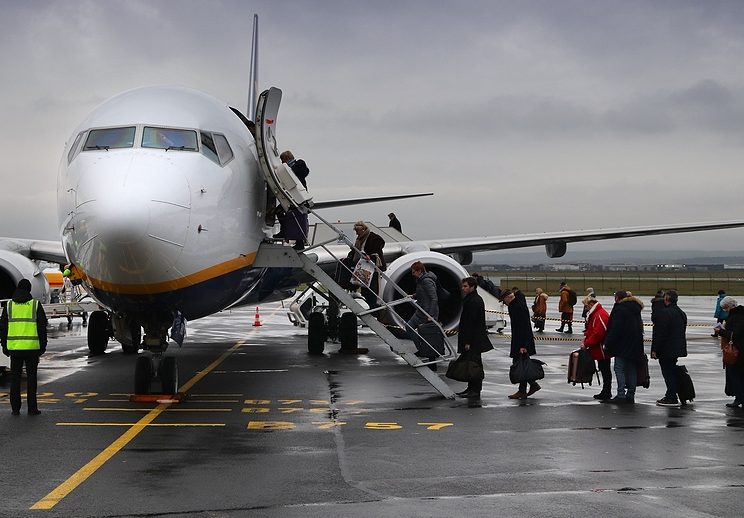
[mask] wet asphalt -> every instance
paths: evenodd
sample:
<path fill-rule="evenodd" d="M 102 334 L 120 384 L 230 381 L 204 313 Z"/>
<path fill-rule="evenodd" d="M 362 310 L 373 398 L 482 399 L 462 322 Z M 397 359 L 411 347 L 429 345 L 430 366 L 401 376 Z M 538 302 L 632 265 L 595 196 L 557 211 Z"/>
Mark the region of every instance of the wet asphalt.
<path fill-rule="evenodd" d="M 595 403 L 596 385 L 583 388 L 566 384 L 566 359 L 581 337 L 550 332 L 537 343 L 538 357 L 547 363 L 541 392 L 519 403 L 505 397 L 515 390 L 508 382 L 508 335 L 491 334 L 496 350 L 484 356 L 487 373 L 481 400 L 442 400 L 429 385 L 373 335 L 361 330 L 360 345 L 371 349 L 367 356 L 338 355 L 338 345 L 328 344 L 323 357 L 306 354 L 306 331 L 289 324 L 279 303 L 261 308 L 263 326 L 252 327 L 254 307 L 228 312 L 190 323 L 187 343 L 174 351 L 179 361 L 180 385 L 187 388 L 184 400 L 176 404 L 130 402 L 135 358 L 123 355 L 112 340 L 106 355 L 88 359 L 83 328 L 76 322 L 71 330 L 55 322 L 48 352 L 40 366 L 40 417 L 10 416 L 7 376 L 0 383 L 0 516 L 581 516 L 744 516 L 744 410 L 726 408 L 718 343 L 709 336 L 711 297 L 681 299 L 690 321 L 688 358 L 682 360 L 692 375 L 697 393 L 694 403 L 684 408 L 663 408 L 653 404 L 665 391 L 658 365 L 651 361 L 651 388 L 638 390 L 635 406 L 614 406 Z M 465 385 L 452 382 L 457 391 Z"/>

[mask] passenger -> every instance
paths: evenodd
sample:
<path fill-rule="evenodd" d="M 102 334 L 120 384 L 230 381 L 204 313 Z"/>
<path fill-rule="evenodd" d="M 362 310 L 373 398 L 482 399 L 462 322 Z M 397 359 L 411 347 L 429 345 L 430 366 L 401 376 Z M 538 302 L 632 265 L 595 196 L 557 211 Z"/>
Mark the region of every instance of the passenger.
<path fill-rule="evenodd" d="M 714 332 L 710 335 L 713 337 L 718 337 L 719 333 L 720 325 L 725 321 L 728 316 L 727 312 L 721 308 L 721 302 L 726 295 L 725 290 L 719 290 L 714 313 L 714 317 L 718 320 L 717 321 L 718 326 L 714 327 Z"/>
<path fill-rule="evenodd" d="M 608 400 L 612 397 L 612 383 L 611 360 L 610 356 L 606 352 L 604 346 L 605 338 L 609 316 L 607 312 L 603 307 L 596 297 L 590 297 L 585 304 L 589 309 L 587 313 L 586 326 L 584 333 L 585 337 L 581 347 L 585 348 L 597 362 L 603 381 L 603 386 L 601 391 L 592 397 L 601 401 Z"/>
<path fill-rule="evenodd" d="M 561 326 L 555 330 L 564 333 L 564 326 L 567 326 L 565 333 L 570 334 L 572 333 L 572 325 L 574 306 L 576 303 L 576 298 L 575 293 L 565 282 L 561 282 L 559 292 L 560 299 L 559 300 L 559 310 L 561 313 Z"/>
<path fill-rule="evenodd" d="M 304 188 L 307 190 L 307 186 L 306 179 L 310 172 L 309 169 L 304 160 L 300 159 L 295 159 L 291 151 L 287 150 L 280 154 L 280 158 L 282 162 L 287 164 L 300 181 Z"/>
<path fill-rule="evenodd" d="M 524 295 L 517 286 L 513 286 L 511 289 L 512 293 L 514 294 L 515 298 L 521 300 L 521 302 L 523 302 L 525 306 L 527 305 L 526 301 L 526 297 Z"/>
<path fill-rule="evenodd" d="M 677 364 L 678 358 L 687 356 L 686 332 L 687 316 L 677 305 L 678 295 L 675 290 L 669 290 L 665 292 L 664 299 L 665 308 L 658 311 L 654 322 L 652 334 L 651 359 L 658 359 L 666 387 L 666 395 L 655 403 L 659 406 L 679 406 Z"/>
<path fill-rule="evenodd" d="M 525 300 L 517 298 L 511 290 L 506 290 L 502 295 L 502 301 L 507 304 L 512 330 L 510 356 L 515 364 L 521 354 L 527 353 L 529 356 L 536 354 L 534 337 L 530 323 L 530 315 Z M 511 399 L 525 399 L 541 389 L 540 385 L 536 382 L 529 382 L 530 388 L 527 392 L 527 382 L 521 382 L 517 392 L 508 396 Z"/>
<path fill-rule="evenodd" d="M 22 278 L 13 294 L 12 300 L 8 302 L 0 317 L 0 337 L 3 353 L 11 358 L 11 376 L 10 399 L 12 415 L 19 416 L 22 402 L 20 391 L 22 369 L 25 362 L 27 378 L 27 397 L 28 415 L 40 415 L 37 400 L 37 370 L 40 356 L 46 351 L 47 343 L 47 318 L 40 302 L 32 297 L 30 281 Z"/>
<path fill-rule="evenodd" d="M 608 354 L 615 357 L 614 369 L 617 380 L 617 393 L 614 398 L 601 401 L 610 403 L 625 404 L 635 404 L 635 397 L 638 363 L 644 358 L 643 339 L 643 325 L 641 314 L 643 307 L 643 302 L 632 296 L 628 296 L 628 292 L 620 290 L 614 294 L 615 302 L 608 320 L 608 326 L 605 337 L 605 349 Z"/>
<path fill-rule="evenodd" d="M 725 394 L 735 398 L 733 402 L 725 404 L 728 407 L 735 408 L 744 405 L 744 357 L 741 353 L 744 346 L 744 306 L 740 306 L 733 297 L 727 296 L 721 300 L 721 308 L 729 314 L 725 322 L 724 327 L 719 330 L 719 334 L 722 338 L 722 344 L 731 340 L 740 353 L 738 362 L 734 365 L 724 365 L 726 373 L 725 376 Z"/>
<path fill-rule="evenodd" d="M 357 221 L 353 227 L 357 237 L 355 243 L 355 247 L 363 252 L 365 258 L 375 263 L 378 268 L 382 271 L 386 271 L 386 265 L 383 250 L 385 243 L 384 239 L 377 234 L 371 231 L 363 221 Z M 376 270 L 371 279 L 369 288 L 363 286 L 361 292 L 370 309 L 378 308 L 378 302 L 379 276 Z M 350 269 L 353 270 L 361 257 L 359 253 L 352 249 L 345 260 Z"/>
<path fill-rule="evenodd" d="M 467 277 L 462 280 L 463 301 L 458 334 L 458 354 L 469 353 L 469 359 L 482 365 L 482 353 L 494 349 L 488 337 L 485 321 L 485 306 L 483 300 L 477 292 L 477 281 L 472 277 Z M 456 394 L 460 397 L 467 398 L 479 398 L 482 388 L 482 380 L 468 382 L 468 387 L 463 391 Z"/>
<path fill-rule="evenodd" d="M 535 293 L 535 298 L 532 306 L 534 327 L 538 333 L 544 332 L 547 307 L 548 295 L 540 288 L 536 288 Z"/>
<path fill-rule="evenodd" d="M 391 212 L 391 213 L 388 214 L 389 220 L 389 226 L 395 229 L 399 232 L 402 232 L 402 229 L 400 221 L 398 219 L 395 214 Z"/>
<path fill-rule="evenodd" d="M 582 302 L 583 305 L 582 318 L 586 319 L 588 312 L 589 308 L 587 304 L 591 297 L 596 297 L 594 290 L 590 287 L 589 286 L 586 290 L 586 294 Z"/>
<path fill-rule="evenodd" d="M 416 309 L 415 313 L 406 323 L 406 334 L 416 345 L 417 351 L 416 356 L 428 358 L 433 361 L 436 357 L 435 351 L 431 351 L 429 347 L 421 341 L 415 331 L 422 324 L 439 318 L 439 305 L 437 293 L 437 276 L 432 272 L 426 271 L 425 265 L 420 261 L 415 261 L 411 267 L 411 272 L 416 281 L 416 291 L 413 297 L 421 309 Z"/>

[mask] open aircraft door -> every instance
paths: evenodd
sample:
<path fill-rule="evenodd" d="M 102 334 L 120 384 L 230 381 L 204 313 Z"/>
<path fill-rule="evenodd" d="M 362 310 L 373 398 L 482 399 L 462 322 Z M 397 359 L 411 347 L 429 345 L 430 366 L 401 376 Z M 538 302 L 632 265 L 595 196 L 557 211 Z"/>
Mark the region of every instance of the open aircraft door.
<path fill-rule="evenodd" d="M 283 208 L 287 211 L 294 208 L 306 214 L 312 205 L 312 198 L 288 165 L 281 162 L 276 139 L 276 122 L 282 93 L 280 89 L 273 87 L 262 92 L 258 99 L 256 115 L 256 141 L 260 168 L 268 185 Z"/>

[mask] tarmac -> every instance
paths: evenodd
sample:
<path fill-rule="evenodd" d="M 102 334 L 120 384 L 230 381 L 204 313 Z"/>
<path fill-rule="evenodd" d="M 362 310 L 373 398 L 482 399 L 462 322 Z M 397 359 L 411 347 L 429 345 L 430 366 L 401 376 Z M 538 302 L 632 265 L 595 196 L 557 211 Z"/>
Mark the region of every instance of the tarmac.
<path fill-rule="evenodd" d="M 135 357 L 123 355 L 113 340 L 106 355 L 88 358 L 84 327 L 57 323 L 50 331 L 50 345 L 40 364 L 40 416 L 10 414 L 7 375 L 0 383 L 0 459 L 4 470 L 0 487 L 0 516 L 226 516 L 542 516 L 731 517 L 744 515 L 744 410 L 727 408 L 718 342 L 710 337 L 714 297 L 681 297 L 680 306 L 689 314 L 688 357 L 683 360 L 693 378 L 698 397 L 685 408 L 656 407 L 665 389 L 657 362 L 650 360 L 651 388 L 637 390 L 635 406 L 600 405 L 592 397 L 599 387 L 572 386 L 565 381 L 568 353 L 579 345 L 582 324 L 574 324 L 574 335 L 558 334 L 550 321 L 545 336 L 538 336 L 537 357 L 547 363 L 541 391 L 523 402 L 506 398 L 515 389 L 508 381 L 509 328 L 490 335 L 496 349 L 484 356 L 486 375 L 481 400 L 445 400 L 370 331 L 360 330 L 360 346 L 369 348 L 369 354 L 357 356 L 337 354 L 338 344 L 327 344 L 324 356 L 307 355 L 306 330 L 291 326 L 280 303 L 261 307 L 262 327 L 253 327 L 255 307 L 229 311 L 190 323 L 184 347 L 171 346 L 179 361 L 180 385 L 185 397 L 180 403 L 131 403 Z M 460 391 L 465 385 L 451 381 L 452 387 Z"/>

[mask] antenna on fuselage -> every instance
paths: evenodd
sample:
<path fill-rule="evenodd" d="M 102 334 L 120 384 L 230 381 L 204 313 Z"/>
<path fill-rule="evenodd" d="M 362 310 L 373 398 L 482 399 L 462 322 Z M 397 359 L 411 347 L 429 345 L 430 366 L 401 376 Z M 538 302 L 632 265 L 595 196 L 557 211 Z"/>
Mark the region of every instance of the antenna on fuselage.
<path fill-rule="evenodd" d="M 250 74 L 248 100 L 246 115 L 249 120 L 255 122 L 256 111 L 258 95 L 258 15 L 254 14 L 250 70 Z"/>

